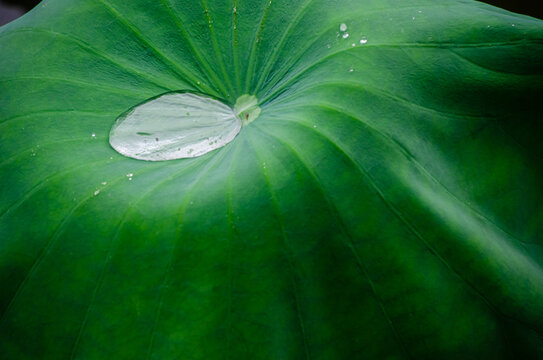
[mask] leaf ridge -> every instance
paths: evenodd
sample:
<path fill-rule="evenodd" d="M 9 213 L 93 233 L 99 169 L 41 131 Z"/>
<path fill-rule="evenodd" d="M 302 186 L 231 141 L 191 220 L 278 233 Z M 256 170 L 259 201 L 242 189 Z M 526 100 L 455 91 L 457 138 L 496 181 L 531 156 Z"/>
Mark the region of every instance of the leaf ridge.
<path fill-rule="evenodd" d="M 232 238 L 234 230 L 232 208 L 232 183 L 233 165 L 239 156 L 240 150 L 239 141 L 232 158 L 226 179 L 226 196 L 228 233 L 228 272 L 229 286 L 228 293 L 227 316 L 227 329 L 226 335 L 227 341 L 225 355 L 230 353 L 231 334 L 232 324 L 232 290 L 233 286 L 232 263 Z"/>
<path fill-rule="evenodd" d="M 137 199 L 132 201 L 127 204 L 126 209 L 117 225 L 111 241 L 113 243 L 108 250 L 103 264 L 101 268 L 99 277 L 96 286 L 95 286 L 81 325 L 79 329 L 77 337 L 72 347 L 70 359 L 73 359 L 76 355 L 79 343 L 88 323 L 88 318 L 91 311 L 97 295 L 101 288 L 108 270 L 110 262 L 118 248 L 120 244 L 119 235 L 126 222 L 131 211 L 133 211 L 133 207 L 139 203 L 151 193 L 161 186 L 163 184 L 183 173 L 191 169 L 198 162 L 192 162 L 186 167 L 182 168 L 142 193 Z M 140 175 L 155 168 L 149 167 L 141 171 L 134 174 Z"/>
<path fill-rule="evenodd" d="M 112 160 L 101 160 L 99 161 L 82 164 L 78 163 L 78 166 L 71 167 L 62 171 L 53 173 L 53 174 L 42 179 L 34 186 L 30 190 L 26 192 L 18 198 L 18 200 L 13 203 L 0 213 L 0 221 L 11 212 L 16 209 L 21 205 L 44 186 L 49 181 L 83 168 L 90 167 L 88 166 L 109 162 Z"/>
<path fill-rule="evenodd" d="M 208 173 L 219 160 L 224 158 L 225 154 L 227 153 L 226 149 L 231 149 L 226 146 L 220 149 L 201 171 L 197 177 L 189 186 L 182 204 L 178 212 L 178 224 L 174 243 L 168 260 L 167 269 L 164 279 L 160 287 L 157 307 L 155 312 L 155 316 L 151 330 L 151 336 L 148 347 L 146 358 L 150 359 L 152 355 L 158 322 L 160 318 L 163 304 L 164 294 L 164 289 L 169 279 L 172 272 L 175 254 L 179 244 L 179 239 L 181 239 L 182 228 L 184 219 L 183 218 L 191 194 L 197 187 L 202 178 Z M 180 174 L 176 173 L 160 183 L 162 184 L 173 179 Z M 152 190 L 156 190 L 157 186 Z"/>
<path fill-rule="evenodd" d="M 135 74 L 141 78 L 145 79 L 150 83 L 164 90 L 170 90 L 174 86 L 170 84 L 165 85 L 161 84 L 156 80 L 163 80 L 148 76 L 146 73 L 140 71 L 136 68 L 129 66 L 120 62 L 121 58 L 117 59 L 109 57 L 107 53 L 93 47 L 84 41 L 70 34 L 59 33 L 49 29 L 35 28 L 21 28 L 4 33 L 2 37 L 16 33 L 25 32 L 37 32 L 47 34 L 55 37 L 55 41 L 57 37 L 62 38 L 67 41 L 71 41 L 87 52 L 95 55 L 128 72 Z"/>
<path fill-rule="evenodd" d="M 433 48 L 443 50 L 447 50 L 451 48 L 460 48 L 506 46 L 512 46 L 532 44 L 536 45 L 543 44 L 543 40 L 526 40 L 522 40 L 505 42 L 481 43 L 433 43 L 429 42 L 421 43 L 384 44 L 365 44 L 362 49 L 379 48 Z M 335 56 L 348 52 L 355 52 L 360 51 L 360 46 L 345 48 L 331 53 L 318 60 L 314 61 L 310 65 L 299 71 L 283 83 L 275 88 L 271 88 L 260 101 L 261 105 L 270 101 L 283 90 L 302 75 L 310 70 L 319 66 Z"/>
<path fill-rule="evenodd" d="M 290 246 L 288 244 L 287 236 L 285 231 L 276 197 L 271 185 L 266 169 L 262 165 L 262 161 L 256 147 L 251 141 L 252 148 L 259 162 L 260 167 L 268 189 L 275 213 L 277 217 L 277 222 L 279 225 L 283 241 L 284 255 L 289 265 L 289 269 L 291 286 L 295 303 L 297 317 L 302 337 L 306 358 L 308 360 L 312 358 L 307 334 L 306 332 L 299 302 L 299 297 L 295 279 L 294 269 L 294 265 L 292 257 L 289 253 Z"/>
<path fill-rule="evenodd" d="M 266 6 L 263 14 L 260 21 L 259 25 L 254 42 L 253 42 L 250 54 L 249 59 L 248 67 L 245 82 L 245 93 L 250 93 L 250 86 L 254 71 L 255 67 L 255 61 L 256 53 L 258 46 L 260 40 L 259 39 L 263 25 L 268 13 L 270 7 L 273 2 L 270 0 Z"/>
<path fill-rule="evenodd" d="M 211 94 L 219 95 L 213 89 L 208 87 L 197 78 L 185 70 L 155 47 L 142 35 L 140 31 L 124 18 L 107 0 L 96 0 L 103 4 L 106 9 L 128 29 L 135 35 L 138 40 L 155 53 L 155 56 L 160 60 L 167 65 L 171 65 L 177 71 L 175 71 L 181 79 L 185 81 L 195 88 L 200 89 Z"/>
<path fill-rule="evenodd" d="M 75 113 L 79 113 L 87 115 L 100 117 L 101 116 L 110 116 L 116 114 L 113 112 L 102 112 L 104 113 L 97 112 L 80 110 L 70 109 L 63 109 L 61 110 L 53 110 L 35 111 L 23 114 L 13 116 L 4 118 L 0 123 L 0 129 L 11 121 L 33 116 L 38 116 L 59 113 L 59 114 L 71 112 Z"/>
<path fill-rule="evenodd" d="M 84 86 L 85 87 L 92 87 L 96 88 L 101 89 L 107 92 L 120 94 L 123 95 L 128 95 L 128 94 L 132 96 L 136 95 L 140 95 L 142 93 L 123 88 L 106 85 L 102 85 L 97 83 L 88 82 L 80 80 L 73 78 L 59 78 L 47 76 L 19 76 L 12 78 L 0 78 L 0 82 L 11 82 L 15 81 L 36 80 L 43 80 L 47 82 L 55 82 L 70 83 Z"/>
<path fill-rule="evenodd" d="M 16 291 L 10 300 L 5 310 L 0 318 L 0 324 L 3 324 L 8 314 L 24 289 L 29 280 L 41 265 L 51 249 L 56 243 L 65 227 L 71 218 L 74 212 L 95 196 L 93 194 L 84 198 L 69 210 L 66 216 L 56 229 L 50 238 L 46 241 L 46 245 L 42 249 L 22 281 L 19 285 Z M 122 176 L 105 185 L 103 189 L 107 189 L 125 177 L 126 176 Z"/>
<path fill-rule="evenodd" d="M 461 120 L 465 120 L 468 118 L 479 120 L 484 119 L 491 119 L 495 120 L 503 118 L 500 116 L 485 116 L 477 114 L 470 114 L 454 113 L 448 112 L 413 102 L 400 96 L 397 96 L 385 90 L 379 88 L 367 83 L 361 83 L 349 81 L 335 82 L 331 82 L 320 82 L 316 85 L 303 88 L 302 91 L 312 90 L 321 87 L 334 86 L 338 86 L 357 89 L 390 99 L 407 105 L 414 108 L 418 111 L 430 112 L 445 117 Z M 299 105 L 299 107 L 319 106 L 315 103 L 306 103 L 303 105 Z M 293 107 L 284 106 L 279 107 L 274 107 L 274 109 L 278 109 L 283 108 L 290 109 Z M 274 102 L 274 106 L 284 101 L 283 100 Z"/>
<path fill-rule="evenodd" d="M 430 253 L 440 260 L 447 269 L 453 273 L 466 284 L 467 287 L 472 289 L 490 309 L 500 316 L 511 319 L 515 321 L 520 322 L 529 327 L 530 326 L 513 317 L 502 312 L 473 284 L 468 280 L 458 271 L 447 262 L 422 235 L 403 215 L 401 211 L 396 208 L 385 196 L 366 170 L 362 167 L 340 147 L 336 144 L 327 136 L 316 129 L 308 127 L 304 124 L 293 121 L 286 121 L 292 124 L 306 128 L 320 136 L 337 149 L 352 163 L 358 168 L 360 172 L 374 191 L 375 193 L 390 210 L 406 227 L 413 235 L 421 241 L 424 246 L 428 249 Z"/>
<path fill-rule="evenodd" d="M 343 244 L 349 249 L 353 256 L 361 275 L 366 278 L 374 299 L 379 306 L 383 315 L 391 330 L 394 338 L 407 358 L 411 358 L 411 357 L 386 309 L 382 300 L 378 294 L 375 284 L 370 276 L 367 268 L 356 250 L 353 239 L 353 235 L 348 229 L 345 223 L 340 215 L 336 205 L 326 194 L 321 182 L 313 171 L 305 161 L 301 157 L 297 151 L 289 144 L 278 137 L 268 132 L 257 125 L 260 131 L 269 137 L 272 137 L 276 142 L 280 144 L 290 152 L 306 170 L 319 190 L 323 198 L 326 202 L 331 214 L 338 224 L 342 233 L 349 241 Z"/>
<path fill-rule="evenodd" d="M 87 140 L 88 141 L 93 141 L 91 137 L 89 135 L 89 137 L 82 138 L 84 137 L 66 139 L 58 141 L 44 143 L 40 144 L 40 149 L 44 149 L 45 148 L 49 145 L 59 144 L 62 143 L 79 142 Z M 16 152 L 10 157 L 1 162 L 0 163 L 0 168 L 4 167 L 7 164 L 13 161 L 17 158 L 23 155 L 28 153 L 32 153 L 32 147 L 31 149 L 27 149 L 25 148 L 24 150 Z"/>
<path fill-rule="evenodd" d="M 177 27 L 183 36 L 195 56 L 200 63 L 201 68 L 209 81 L 213 84 L 214 80 L 218 92 L 219 91 L 226 95 L 227 91 L 223 86 L 216 73 L 212 69 L 209 64 L 204 58 L 197 48 L 191 40 L 184 28 L 179 17 L 175 14 L 171 0 L 161 0 L 161 1 L 176 24 Z"/>
<path fill-rule="evenodd" d="M 430 179 L 460 204 L 467 207 L 469 209 L 477 216 L 491 224 L 504 235 L 520 244 L 525 249 L 525 242 L 516 237 L 516 236 L 505 230 L 494 221 L 490 219 L 487 215 L 479 211 L 469 204 L 462 200 L 447 187 L 419 162 L 416 157 L 411 154 L 399 141 L 386 133 L 371 125 L 369 122 L 365 121 L 341 107 L 339 107 L 329 104 L 320 104 L 315 106 L 317 106 L 323 109 L 337 112 L 343 114 L 356 121 L 362 123 L 364 127 L 377 134 L 398 149 L 401 154 L 412 163 Z M 532 243 L 536 245 L 542 245 L 535 242 Z"/>
<path fill-rule="evenodd" d="M 201 0 L 202 4 L 204 8 L 204 13 L 205 13 L 212 42 L 213 47 L 218 61 L 219 65 L 224 77 L 224 81 L 225 81 L 228 88 L 232 94 L 236 93 L 231 84 L 230 78 L 226 70 L 223 57 L 222 58 L 221 52 L 219 48 L 217 38 L 213 26 L 213 22 L 210 16 L 206 0 Z M 231 96 L 229 92 L 226 92 L 225 95 L 229 99 Z"/>
<path fill-rule="evenodd" d="M 284 46 L 284 42 L 287 36 L 296 24 L 297 25 L 305 11 L 309 9 L 309 5 L 315 0 L 307 0 L 301 7 L 296 14 L 293 20 L 289 22 L 289 23 L 282 36 L 278 44 L 274 49 L 264 68 L 258 81 L 255 89 L 258 90 L 267 76 L 271 68 L 275 62 L 279 52 L 282 48 Z"/>

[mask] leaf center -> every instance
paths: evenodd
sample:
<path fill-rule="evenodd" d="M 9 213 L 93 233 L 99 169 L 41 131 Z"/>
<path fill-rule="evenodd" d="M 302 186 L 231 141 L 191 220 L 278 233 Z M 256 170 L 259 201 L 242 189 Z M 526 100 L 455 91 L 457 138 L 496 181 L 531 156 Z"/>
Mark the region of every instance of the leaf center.
<path fill-rule="evenodd" d="M 261 113 L 261 109 L 258 105 L 258 100 L 256 96 L 252 95 L 244 94 L 237 99 L 234 107 L 234 111 L 240 118 L 244 126 L 245 126 L 254 121 Z"/>

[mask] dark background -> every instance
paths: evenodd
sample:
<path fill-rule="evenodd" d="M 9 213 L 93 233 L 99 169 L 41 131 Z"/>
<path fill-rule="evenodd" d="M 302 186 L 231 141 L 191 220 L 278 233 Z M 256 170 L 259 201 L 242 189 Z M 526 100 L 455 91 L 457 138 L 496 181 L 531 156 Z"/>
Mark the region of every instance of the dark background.
<path fill-rule="evenodd" d="M 497 6 L 514 12 L 532 16 L 543 20 L 543 0 L 484 0 L 483 2 Z M 35 0 L 0 0 L 0 25 L 7 22 L 25 11 L 28 11 L 40 2 Z M 9 4 L 9 8 L 4 7 Z M 18 7 L 19 9 L 14 8 L 14 6 Z"/>

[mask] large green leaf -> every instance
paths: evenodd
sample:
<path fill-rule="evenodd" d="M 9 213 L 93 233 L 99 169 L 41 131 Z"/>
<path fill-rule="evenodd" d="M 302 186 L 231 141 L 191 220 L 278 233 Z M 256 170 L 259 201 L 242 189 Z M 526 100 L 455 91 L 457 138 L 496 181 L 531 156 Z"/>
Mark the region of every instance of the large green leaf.
<path fill-rule="evenodd" d="M 266 359 L 535 358 L 543 356 L 543 185 L 543 150 L 537 126 L 543 119 L 543 22 L 469 0 L 200 0 L 46 0 L 30 13 L 0 29 L 0 353 L 1 359 L 215 359 Z M 107 139 L 117 117 L 138 104 L 169 91 L 195 91 L 222 99 L 231 107 L 243 93 L 257 96 L 262 112 L 227 145 L 199 157 L 155 162 L 136 160 L 118 154 Z"/>

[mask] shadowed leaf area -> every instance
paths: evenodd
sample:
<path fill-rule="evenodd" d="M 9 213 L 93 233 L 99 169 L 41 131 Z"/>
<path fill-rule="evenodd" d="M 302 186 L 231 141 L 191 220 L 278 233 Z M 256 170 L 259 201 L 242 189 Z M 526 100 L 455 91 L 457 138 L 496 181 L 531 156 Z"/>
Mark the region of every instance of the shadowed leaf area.
<path fill-rule="evenodd" d="M 543 22 L 470 0 L 201 0 L 189 1 L 171 0 L 46 0 L 26 15 L 0 29 L 0 359 L 530 359 L 543 358 L 543 150 L 539 128 L 543 87 Z M 171 91 L 201 93 L 215 98 L 232 108 L 244 98 L 243 128 L 230 143 L 198 157 L 161 161 L 144 161 L 122 156 L 109 145 L 109 134 L 118 117 L 138 105 Z M 137 141 L 155 136 L 153 127 L 135 128 Z"/>

